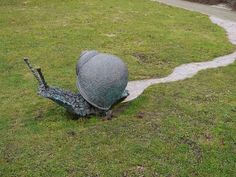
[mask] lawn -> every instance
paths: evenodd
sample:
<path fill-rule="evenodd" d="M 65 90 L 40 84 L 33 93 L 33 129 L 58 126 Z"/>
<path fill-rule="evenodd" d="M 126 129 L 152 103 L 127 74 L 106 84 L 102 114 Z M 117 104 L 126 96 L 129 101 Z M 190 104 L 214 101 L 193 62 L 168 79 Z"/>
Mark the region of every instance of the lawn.
<path fill-rule="evenodd" d="M 206 16 L 144 0 L 100 0 L 40 1 L 0 0 L 0 101 L 0 176 L 131 176 L 232 176 L 236 174 L 235 167 L 236 159 L 235 155 L 236 129 L 236 80 L 235 76 L 236 64 L 223 68 L 200 72 L 196 77 L 183 81 L 153 86 L 147 90 L 142 96 L 130 103 L 120 105 L 114 109 L 114 118 L 110 121 L 105 121 L 97 117 L 75 120 L 62 108 L 51 102 L 36 95 L 36 82 L 22 61 L 23 56 L 29 56 L 32 62 L 41 67 L 49 84 L 60 86 L 76 90 L 75 83 L 75 65 L 77 58 L 82 50 L 92 49 L 115 54 L 123 58 L 128 66 L 131 80 L 146 78 L 160 77 L 169 74 L 174 67 L 183 63 L 208 60 L 231 52 L 236 48 L 228 42 L 224 30 L 217 26 L 212 24 Z"/>

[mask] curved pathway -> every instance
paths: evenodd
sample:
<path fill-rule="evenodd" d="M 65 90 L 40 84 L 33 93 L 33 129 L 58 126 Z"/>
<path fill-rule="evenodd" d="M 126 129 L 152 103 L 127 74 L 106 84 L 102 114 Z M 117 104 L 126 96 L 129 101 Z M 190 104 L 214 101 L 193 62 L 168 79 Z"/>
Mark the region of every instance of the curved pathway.
<path fill-rule="evenodd" d="M 212 6 L 204 4 L 197 3 L 181 0 L 151 0 L 154 1 L 159 2 L 165 4 L 177 7 L 192 11 L 199 12 L 206 15 L 213 16 L 223 19 L 232 21 L 236 22 L 236 12 L 229 9 L 219 8 L 219 6 Z"/>
<path fill-rule="evenodd" d="M 151 79 L 135 81 L 130 81 L 128 84 L 126 89 L 128 90 L 130 94 L 123 102 L 127 102 L 132 100 L 136 98 L 143 93 L 144 90 L 150 86 L 154 84 L 165 83 L 177 81 L 182 80 L 193 77 L 197 73 L 202 70 L 226 66 L 233 63 L 236 59 L 236 50 L 234 53 L 216 58 L 211 61 L 193 63 L 185 64 L 179 66 L 175 68 L 171 74 L 166 77 L 163 78 Z M 235 45 L 236 45 L 236 19 L 235 22 L 224 19 L 218 18 L 219 17 L 210 16 L 211 21 L 216 24 L 224 28 L 228 35 L 229 41 Z M 165 0 L 168 1 L 173 1 L 171 0 Z M 173 0 L 176 1 L 180 1 L 178 0 Z"/>

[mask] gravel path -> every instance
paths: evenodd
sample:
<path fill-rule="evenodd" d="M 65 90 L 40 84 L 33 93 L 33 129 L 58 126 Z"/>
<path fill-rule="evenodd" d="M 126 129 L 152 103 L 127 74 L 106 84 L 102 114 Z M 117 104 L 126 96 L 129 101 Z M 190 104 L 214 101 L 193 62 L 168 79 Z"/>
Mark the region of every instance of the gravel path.
<path fill-rule="evenodd" d="M 193 63 L 185 64 L 179 66 L 175 68 L 171 74 L 166 77 L 162 78 L 144 80 L 134 81 L 130 81 L 128 84 L 126 89 L 128 90 L 130 94 L 124 101 L 125 102 L 131 101 L 132 100 L 136 98 L 143 93 L 144 90 L 150 86 L 154 84 L 165 83 L 177 81 L 182 80 L 193 77 L 197 73 L 202 70 L 226 66 L 233 63 L 236 59 L 236 50 L 234 53 L 216 58 L 211 61 Z M 216 24 L 224 28 L 228 35 L 229 41 L 235 45 L 236 45 L 236 22 L 234 22 L 227 20 L 223 20 L 223 19 L 212 16 L 210 16 L 211 21 Z"/>
<path fill-rule="evenodd" d="M 202 13 L 210 16 L 214 16 L 219 18 L 236 22 L 236 11 L 232 11 L 228 9 L 224 8 L 220 8 L 220 6 L 212 6 L 198 3 L 188 2 L 190 1 L 178 0 L 153 0 L 151 1 L 156 1 L 162 3 L 173 6 L 185 9 Z"/>

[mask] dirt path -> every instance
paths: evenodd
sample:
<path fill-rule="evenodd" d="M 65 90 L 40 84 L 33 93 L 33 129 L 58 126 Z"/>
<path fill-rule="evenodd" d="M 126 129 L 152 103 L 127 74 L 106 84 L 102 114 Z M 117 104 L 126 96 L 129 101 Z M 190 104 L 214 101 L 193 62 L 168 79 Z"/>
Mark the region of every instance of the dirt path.
<path fill-rule="evenodd" d="M 151 1 L 156 1 L 162 3 L 173 6 L 185 9 L 202 13 L 210 16 L 214 16 L 219 18 L 236 22 L 236 11 L 232 11 L 228 9 L 221 8 L 216 6 L 212 6 L 198 3 L 188 2 L 190 1 L 178 0 L 153 0 Z"/>
<path fill-rule="evenodd" d="M 165 83 L 177 81 L 182 80 L 193 77 L 197 73 L 202 70 L 226 66 L 233 63 L 236 59 L 236 50 L 234 53 L 213 59 L 212 61 L 201 62 L 185 64 L 179 66 L 175 68 L 171 74 L 166 77 L 162 78 L 144 80 L 134 81 L 130 81 L 128 84 L 126 89 L 128 90 L 130 94 L 124 101 L 125 102 L 131 101 L 132 100 L 136 98 L 143 93 L 144 90 L 150 86 L 154 84 Z M 228 35 L 229 41 L 235 45 L 236 45 L 236 22 L 228 21 L 230 20 L 225 20 L 215 17 L 211 16 L 210 18 L 212 22 L 220 26 L 225 29 Z"/>

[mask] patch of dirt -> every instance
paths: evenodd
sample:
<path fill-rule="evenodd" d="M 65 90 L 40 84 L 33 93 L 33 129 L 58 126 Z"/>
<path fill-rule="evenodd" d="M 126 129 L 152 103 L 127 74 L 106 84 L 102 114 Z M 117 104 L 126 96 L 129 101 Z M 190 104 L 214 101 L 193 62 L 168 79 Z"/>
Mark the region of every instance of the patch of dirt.
<path fill-rule="evenodd" d="M 44 115 L 44 111 L 43 113 L 42 109 L 38 109 L 35 116 L 34 117 L 35 120 L 39 120 L 43 119 Z"/>
<path fill-rule="evenodd" d="M 83 119 L 74 113 L 68 112 L 70 111 L 65 111 L 65 113 L 64 113 L 66 118 L 69 120 L 74 120 Z"/>
<path fill-rule="evenodd" d="M 136 52 L 131 54 L 133 57 L 137 58 L 140 63 L 141 64 L 145 64 L 143 63 L 147 64 L 150 64 L 151 62 L 151 60 L 153 57 L 154 59 L 156 54 L 154 53 L 148 53 Z"/>
<path fill-rule="evenodd" d="M 139 119 L 143 119 L 145 115 L 145 113 L 143 112 L 139 112 L 136 117 Z"/>
<path fill-rule="evenodd" d="M 202 155 L 202 151 L 200 146 L 194 141 L 185 137 L 182 137 L 180 141 L 181 144 L 185 144 L 189 146 L 194 153 L 196 160 L 198 163 L 201 162 L 202 158 L 203 158 Z"/>
<path fill-rule="evenodd" d="M 68 130 L 70 131 L 67 131 L 68 136 L 72 137 L 76 136 L 76 132 L 72 130 Z"/>
<path fill-rule="evenodd" d="M 14 161 L 19 155 L 21 152 L 20 148 L 19 148 L 17 143 L 13 142 L 9 142 L 11 143 L 6 144 L 4 148 L 3 149 L 2 154 L 3 152 L 3 159 L 7 162 L 9 163 Z"/>
<path fill-rule="evenodd" d="M 112 110 L 113 112 L 112 113 L 112 117 L 116 118 L 116 117 L 120 116 L 118 115 L 122 113 L 128 108 L 129 104 L 130 103 L 121 103 L 123 104 L 119 104 L 115 106 Z"/>
<path fill-rule="evenodd" d="M 149 168 L 151 167 L 146 167 L 143 165 L 138 165 L 129 169 L 123 173 L 123 177 L 129 177 L 133 176 L 138 177 L 146 177 L 144 176 L 156 177 L 160 175 L 156 172 L 154 171 L 156 170 Z"/>
<path fill-rule="evenodd" d="M 111 120 L 113 117 L 113 112 L 114 111 L 111 110 L 107 111 L 105 115 L 102 119 L 103 121 L 107 120 Z"/>
<path fill-rule="evenodd" d="M 209 133 L 205 133 L 207 134 L 204 134 L 206 140 L 208 141 L 212 141 L 213 138 L 211 134 Z"/>

